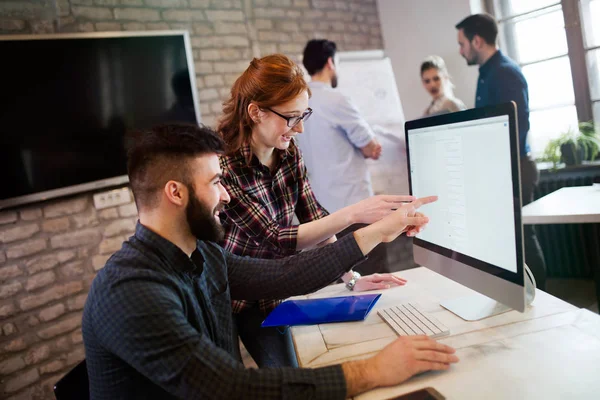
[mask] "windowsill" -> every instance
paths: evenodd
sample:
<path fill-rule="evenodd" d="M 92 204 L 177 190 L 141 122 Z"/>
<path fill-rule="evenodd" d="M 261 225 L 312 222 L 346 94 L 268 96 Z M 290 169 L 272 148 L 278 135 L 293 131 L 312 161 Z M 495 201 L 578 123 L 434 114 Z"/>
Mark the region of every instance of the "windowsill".
<path fill-rule="evenodd" d="M 580 164 L 575 165 L 567 166 L 563 163 L 558 163 L 555 171 L 553 168 L 553 164 L 550 162 L 536 162 L 539 171 L 545 174 L 548 173 L 553 173 L 563 171 L 574 172 L 600 168 L 600 159 L 595 161 L 585 161 Z"/>

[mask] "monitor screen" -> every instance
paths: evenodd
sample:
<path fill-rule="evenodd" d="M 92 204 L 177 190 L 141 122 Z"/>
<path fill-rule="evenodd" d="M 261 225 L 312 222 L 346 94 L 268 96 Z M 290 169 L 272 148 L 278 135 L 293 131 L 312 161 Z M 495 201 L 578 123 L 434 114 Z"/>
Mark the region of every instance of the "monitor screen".
<path fill-rule="evenodd" d="M 419 197 L 439 195 L 438 201 L 423 207 L 423 211 L 430 219 L 428 226 L 417 238 L 436 247 L 480 261 L 486 265 L 517 273 L 517 260 L 515 220 L 515 201 L 519 200 L 513 196 L 513 178 L 511 168 L 511 149 L 508 114 L 490 117 L 407 130 L 410 176 L 412 195 Z"/>
<path fill-rule="evenodd" d="M 0 208 L 6 204 L 18 204 L 8 199 L 35 199 L 30 195 L 126 175 L 126 162 L 124 150 L 124 137 L 127 130 L 148 128 L 156 124 L 171 122 L 197 123 L 199 119 L 195 90 L 193 64 L 186 32 L 150 33 L 136 34 L 110 34 L 34 36 L 0 39 L 0 53 L 6 61 L 0 64 L 0 165 L 4 182 L 0 187 Z"/>

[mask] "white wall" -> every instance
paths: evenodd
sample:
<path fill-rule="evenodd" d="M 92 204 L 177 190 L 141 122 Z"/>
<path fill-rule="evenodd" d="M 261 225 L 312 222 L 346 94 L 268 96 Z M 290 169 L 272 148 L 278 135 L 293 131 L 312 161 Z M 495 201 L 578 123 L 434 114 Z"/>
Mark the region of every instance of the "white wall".
<path fill-rule="evenodd" d="M 420 117 L 432 99 L 421 85 L 419 68 L 422 61 L 428 55 L 435 54 L 444 58 L 455 85 L 455 95 L 466 103 L 467 107 L 473 107 L 478 73 L 478 67 L 467 67 L 465 60 L 459 54 L 455 25 L 461 20 L 473 12 L 481 12 L 480 0 L 377 0 L 385 53 L 391 58 L 400 97 L 407 120 Z"/>

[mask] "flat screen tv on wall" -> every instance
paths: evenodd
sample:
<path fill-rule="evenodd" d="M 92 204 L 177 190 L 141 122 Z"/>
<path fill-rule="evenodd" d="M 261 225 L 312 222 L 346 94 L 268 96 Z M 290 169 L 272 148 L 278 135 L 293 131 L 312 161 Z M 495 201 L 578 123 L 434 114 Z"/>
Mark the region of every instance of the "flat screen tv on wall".
<path fill-rule="evenodd" d="M 112 33 L 52 35 L 0 36 L 0 117 L 0 209 L 61 196 L 127 183 L 124 145 L 125 133 L 132 129 L 145 129 L 157 124 L 172 122 L 196 123 L 200 122 L 193 60 L 188 33 L 183 31 L 163 32 Z"/>

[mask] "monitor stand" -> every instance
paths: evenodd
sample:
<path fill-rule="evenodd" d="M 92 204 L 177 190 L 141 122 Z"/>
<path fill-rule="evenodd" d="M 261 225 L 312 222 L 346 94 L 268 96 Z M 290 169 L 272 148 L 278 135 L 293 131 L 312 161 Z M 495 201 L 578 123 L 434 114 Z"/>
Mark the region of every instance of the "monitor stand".
<path fill-rule="evenodd" d="M 474 321 L 479 320 L 506 312 L 512 309 L 482 294 L 476 293 L 477 294 L 446 300 L 440 303 L 441 306 L 447 309 L 463 319 L 469 321 Z M 535 290 L 536 286 L 535 279 L 528 266 L 524 263 L 525 280 L 526 300 L 527 306 L 531 305 L 535 296 Z"/>

